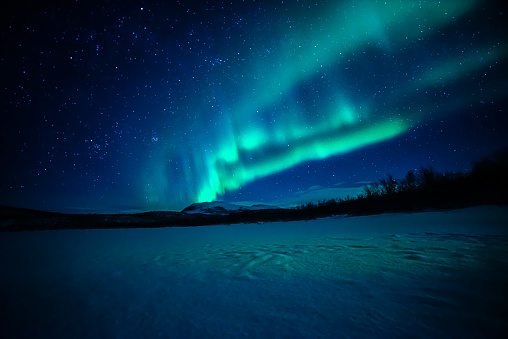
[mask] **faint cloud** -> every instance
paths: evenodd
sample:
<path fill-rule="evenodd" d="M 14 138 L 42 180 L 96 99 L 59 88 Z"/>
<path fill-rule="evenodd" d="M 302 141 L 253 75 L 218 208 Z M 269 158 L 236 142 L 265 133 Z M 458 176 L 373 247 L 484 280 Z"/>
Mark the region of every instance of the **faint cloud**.
<path fill-rule="evenodd" d="M 345 187 L 341 186 L 338 187 L 336 183 L 336 185 L 330 187 L 314 186 L 309 187 L 306 191 L 299 191 L 295 193 L 292 197 L 285 198 L 274 202 L 274 204 L 280 207 L 292 207 L 311 202 L 316 202 L 322 200 L 329 200 L 334 199 L 345 198 L 349 195 L 350 196 L 355 196 L 359 195 L 362 191 L 364 185 L 352 186 Z M 342 183 L 338 184 L 342 186 Z"/>

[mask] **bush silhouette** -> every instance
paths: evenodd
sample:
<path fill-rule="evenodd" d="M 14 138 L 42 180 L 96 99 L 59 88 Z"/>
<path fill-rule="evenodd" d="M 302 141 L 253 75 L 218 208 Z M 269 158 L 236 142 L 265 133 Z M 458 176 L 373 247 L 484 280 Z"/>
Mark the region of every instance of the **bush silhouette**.
<path fill-rule="evenodd" d="M 460 208 L 485 204 L 508 204 L 508 150 L 502 150 L 489 157 L 473 163 L 473 169 L 469 174 L 451 172 L 439 173 L 431 167 L 420 167 L 418 171 L 411 170 L 407 172 L 403 179 L 397 180 L 389 173 L 386 178 L 379 179 L 379 184 L 375 183 L 363 187 L 362 193 L 355 197 L 348 196 L 344 199 L 321 201 L 317 204 L 309 203 L 298 208 L 307 216 L 316 215 L 348 214 L 359 215 L 392 212 L 420 211 L 431 209 L 439 209 Z"/>

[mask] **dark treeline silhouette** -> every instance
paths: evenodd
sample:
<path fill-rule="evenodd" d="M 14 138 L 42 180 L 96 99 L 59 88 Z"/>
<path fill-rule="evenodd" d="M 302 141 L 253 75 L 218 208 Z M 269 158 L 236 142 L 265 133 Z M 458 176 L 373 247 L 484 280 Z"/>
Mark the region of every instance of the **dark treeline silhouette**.
<path fill-rule="evenodd" d="M 379 179 L 379 183 L 364 186 L 362 194 L 344 199 L 335 199 L 313 203 L 307 203 L 295 209 L 317 216 L 339 214 L 364 215 L 391 212 L 408 212 L 441 209 L 453 209 L 488 204 L 508 204 L 508 150 L 503 150 L 495 153 L 490 157 L 474 162 L 471 172 L 465 174 L 449 172 L 443 173 L 436 172 L 432 167 L 422 167 L 417 171 L 410 170 L 403 179 L 395 179 L 389 173 L 386 178 Z"/>
<path fill-rule="evenodd" d="M 46 212 L 14 208 L 0 208 L 0 231 L 72 229 L 135 228 L 169 227 L 176 226 L 194 226 L 283 221 L 306 220 L 335 215 L 363 215 L 400 212 L 411 212 L 447 209 L 454 209 L 487 204 L 508 204 L 508 150 L 497 152 L 492 156 L 473 163 L 472 171 L 468 173 L 437 172 L 431 167 L 427 168 L 423 167 L 416 171 L 410 171 L 401 179 L 396 179 L 389 174 L 378 182 L 364 187 L 362 194 L 356 196 L 309 203 L 290 209 L 243 210 L 226 214 L 189 214 L 177 212 L 151 212 L 135 214 L 113 214 L 107 215 L 99 214 L 77 215 Z"/>
<path fill-rule="evenodd" d="M 66 214 L 11 208 L 0 208 L 0 231 L 21 231 L 44 230 L 73 229 L 103 229 L 126 228 L 149 228 L 183 226 L 225 225 L 243 223 L 258 223 L 272 221 L 285 221 L 296 220 L 294 211 L 290 209 L 270 209 L 234 212 L 225 215 L 217 214 L 202 214 L 198 213 L 190 214 L 178 212 L 150 212 L 135 214 Z M 302 218 L 311 218 L 303 215 Z"/>

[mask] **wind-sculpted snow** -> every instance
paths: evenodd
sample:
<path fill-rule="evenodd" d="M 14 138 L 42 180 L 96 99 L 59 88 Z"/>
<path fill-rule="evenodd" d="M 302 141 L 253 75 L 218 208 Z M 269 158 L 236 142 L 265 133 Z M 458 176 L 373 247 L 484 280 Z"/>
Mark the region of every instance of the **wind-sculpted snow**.
<path fill-rule="evenodd" d="M 292 278 L 296 276 L 310 276 L 331 279 L 344 274 L 380 274 L 386 276 L 393 274 L 399 274 L 398 270 L 409 270 L 416 273 L 435 270 L 445 272 L 450 266 L 456 269 L 479 268 L 487 262 L 495 261 L 499 264 L 508 266 L 508 236 L 477 236 L 462 234 L 440 234 L 427 232 L 371 238 L 341 238 L 335 237 L 323 238 L 292 244 L 277 243 L 255 244 L 242 243 L 219 246 L 208 244 L 198 248 L 187 250 L 175 257 L 171 254 L 161 255 L 142 264 L 153 264 L 169 270 L 173 267 L 185 266 L 196 272 L 217 272 L 229 278 L 266 279 Z"/>
<path fill-rule="evenodd" d="M 508 306 L 508 209 L 496 207 L 482 207 L 458 211 L 388 215 L 348 218 L 328 218 L 310 221 L 188 228 L 12 232 L 0 234 L 0 292 L 4 309 L 10 310 L 0 321 L 2 331 L 13 337 L 149 337 L 187 338 L 192 337 L 334 337 L 353 338 L 362 337 L 429 338 L 504 337 L 508 332 L 507 312 Z"/>

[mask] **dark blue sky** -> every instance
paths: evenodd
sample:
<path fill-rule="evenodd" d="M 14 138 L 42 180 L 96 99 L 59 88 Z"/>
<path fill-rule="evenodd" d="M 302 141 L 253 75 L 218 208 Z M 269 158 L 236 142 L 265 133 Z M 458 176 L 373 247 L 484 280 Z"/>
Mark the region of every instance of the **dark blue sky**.
<path fill-rule="evenodd" d="M 307 197 L 333 197 L 390 173 L 399 178 L 410 169 L 431 165 L 439 171 L 466 171 L 474 161 L 508 145 L 506 58 L 508 54 L 506 16 L 494 1 L 444 1 L 235 1 L 231 3 L 192 1 L 146 2 L 116 1 L 8 1 L 10 10 L 2 12 L 0 64 L 1 131 L 0 204 L 66 212 L 110 212 L 181 209 L 191 203 L 217 199 L 291 204 Z"/>

